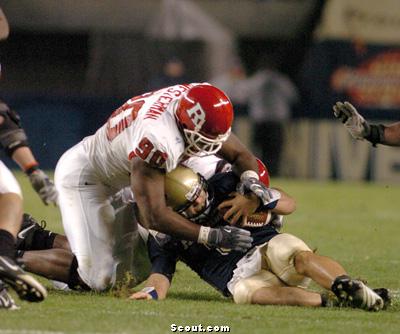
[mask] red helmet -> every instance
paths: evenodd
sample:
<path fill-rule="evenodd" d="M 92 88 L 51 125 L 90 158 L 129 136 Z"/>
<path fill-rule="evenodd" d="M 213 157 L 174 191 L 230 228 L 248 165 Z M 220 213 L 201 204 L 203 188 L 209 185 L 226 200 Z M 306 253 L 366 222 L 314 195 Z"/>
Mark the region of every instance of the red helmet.
<path fill-rule="evenodd" d="M 226 141 L 230 134 L 233 117 L 233 107 L 228 97 L 220 89 L 208 84 L 201 84 L 193 87 L 184 93 L 177 105 L 176 114 L 177 121 L 183 132 L 187 146 L 185 152 L 188 156 L 202 156 L 214 154 L 220 149 L 224 141 Z"/>
<path fill-rule="evenodd" d="M 258 169 L 258 173 L 260 181 L 266 185 L 268 188 L 270 185 L 270 179 L 268 170 L 264 163 L 259 159 L 257 157 Z"/>

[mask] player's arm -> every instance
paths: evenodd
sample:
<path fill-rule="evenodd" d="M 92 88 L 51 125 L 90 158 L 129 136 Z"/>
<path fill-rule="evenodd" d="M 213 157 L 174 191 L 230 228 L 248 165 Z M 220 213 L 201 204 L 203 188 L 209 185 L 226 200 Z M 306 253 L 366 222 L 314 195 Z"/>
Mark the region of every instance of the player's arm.
<path fill-rule="evenodd" d="M 145 227 L 186 240 L 197 241 L 200 230 L 200 226 L 197 225 L 184 218 L 166 206 L 164 186 L 165 173 L 160 169 L 151 167 L 148 163 L 138 158 L 132 158 L 131 181 L 131 186 L 141 217 L 141 222 Z"/>
<path fill-rule="evenodd" d="M 1 8 L 0 9 L 0 40 L 6 39 L 8 37 L 9 33 L 9 25 L 5 15 Z"/>
<path fill-rule="evenodd" d="M 167 276 L 159 273 L 152 273 L 147 280 L 144 288 L 140 291 L 133 293 L 130 297 L 130 299 L 139 300 L 162 300 L 166 298 L 169 289 L 171 284 Z"/>
<path fill-rule="evenodd" d="M 213 247 L 222 247 L 244 252 L 251 247 L 252 239 L 248 231 L 241 229 L 232 227 L 228 228 L 222 226 L 214 228 L 196 225 L 173 211 L 172 209 L 166 206 L 165 197 L 164 173 L 160 169 L 151 167 L 150 165 L 139 158 L 132 158 L 131 181 L 131 185 L 140 214 L 140 218 L 144 226 L 180 239 L 193 241 Z"/>
<path fill-rule="evenodd" d="M 158 233 L 154 235 L 150 232 L 147 242 L 147 247 L 149 258 L 151 262 L 151 273 L 145 284 L 145 286 L 142 290 L 135 293 L 130 297 L 131 299 L 154 300 L 165 299 L 173 278 L 176 269 L 177 257 L 177 249 L 174 242 L 168 237 L 164 233 L 162 238 L 156 237 Z"/>
<path fill-rule="evenodd" d="M 32 186 L 46 205 L 49 203 L 57 204 L 57 192 L 52 182 L 44 172 L 39 168 L 39 164 L 34 157 L 28 143 L 28 139 L 24 130 L 21 126 L 19 115 L 5 104 L 0 101 L 0 144 L 4 149 L 7 155 L 13 159 L 28 176 Z"/>
<path fill-rule="evenodd" d="M 232 164 L 235 173 L 240 176 L 244 171 L 252 170 L 258 173 L 258 166 L 256 158 L 240 141 L 235 134 L 231 133 L 229 137 L 223 145 L 218 153 L 221 156 L 230 163 Z"/>
<path fill-rule="evenodd" d="M 384 133 L 383 138 L 380 143 L 385 145 L 394 146 L 400 146 L 400 122 L 396 122 L 387 126 L 382 125 L 383 127 L 383 131 Z"/>
<path fill-rule="evenodd" d="M 281 215 L 288 215 L 292 213 L 296 210 L 296 202 L 294 198 L 281 189 L 277 188 L 273 188 L 279 191 L 281 196 L 279 200 L 276 203 L 276 204 L 275 208 L 271 209 L 271 212 Z"/>
<path fill-rule="evenodd" d="M 333 107 L 335 117 L 341 120 L 344 125 L 353 138 L 360 140 L 369 140 L 373 145 L 380 144 L 391 146 L 400 146 L 400 121 L 387 126 L 380 124 L 371 124 L 364 119 L 364 118 L 350 102 L 337 102 Z"/>

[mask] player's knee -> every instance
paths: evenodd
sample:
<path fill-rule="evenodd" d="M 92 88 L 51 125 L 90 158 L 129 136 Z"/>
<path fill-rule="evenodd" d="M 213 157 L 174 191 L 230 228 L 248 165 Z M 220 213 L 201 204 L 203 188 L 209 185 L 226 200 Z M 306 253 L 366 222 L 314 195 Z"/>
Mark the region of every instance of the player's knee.
<path fill-rule="evenodd" d="M 241 279 L 235 286 L 233 295 L 233 299 L 236 304 L 250 304 L 251 302 L 251 298 L 255 290 L 253 286 L 245 279 Z"/>
<path fill-rule="evenodd" d="M 233 298 L 235 303 L 240 304 L 251 304 L 253 297 L 256 292 L 262 288 L 268 288 L 278 286 L 283 286 L 284 284 L 280 281 L 278 277 L 269 271 L 261 270 L 260 272 L 251 276 L 247 278 L 241 279 L 236 283 L 233 289 Z"/>
<path fill-rule="evenodd" d="M 89 284 L 89 285 L 93 290 L 98 291 L 104 291 L 111 287 L 113 280 L 113 276 L 112 274 L 108 274 L 102 273 L 104 274 L 96 275 L 95 277 L 91 277 Z"/>
<path fill-rule="evenodd" d="M 312 261 L 312 256 L 313 258 L 314 254 L 312 251 L 301 251 L 295 255 L 294 262 L 295 268 L 298 274 L 304 274 Z"/>
<path fill-rule="evenodd" d="M 289 234 L 285 233 L 277 236 L 270 240 L 267 247 L 266 252 L 267 265 L 271 271 L 287 284 L 291 286 L 307 286 L 310 280 L 298 273 L 295 266 L 295 259 L 297 255 L 302 253 L 311 252 L 311 250 L 301 239 Z M 307 254 L 304 254 L 304 261 L 306 261 Z"/>
<path fill-rule="evenodd" d="M 106 263 L 103 263 L 101 267 L 91 265 L 90 259 L 86 259 L 78 258 L 78 270 L 77 270 L 82 281 L 91 289 L 98 291 L 103 291 L 111 287 L 115 280 L 114 267 L 112 264 L 107 265 Z"/>

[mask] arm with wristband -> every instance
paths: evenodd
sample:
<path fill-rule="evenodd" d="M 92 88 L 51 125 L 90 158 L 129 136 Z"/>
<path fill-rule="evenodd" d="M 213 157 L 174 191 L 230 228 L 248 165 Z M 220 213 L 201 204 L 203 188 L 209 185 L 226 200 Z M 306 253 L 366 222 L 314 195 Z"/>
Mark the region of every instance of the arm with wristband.
<path fill-rule="evenodd" d="M 170 287 L 170 282 L 167 276 L 157 273 L 152 273 L 147 280 L 144 288 L 141 290 L 132 294 L 129 298 L 135 300 L 162 300 L 166 298 L 168 291 Z"/>
<path fill-rule="evenodd" d="M 364 118 L 350 102 L 338 102 L 333 106 L 334 116 L 338 119 L 340 119 L 352 137 L 358 140 L 366 140 L 372 143 L 374 147 L 378 144 L 381 144 L 389 146 L 400 146 L 400 121 L 386 126 L 382 124 L 371 124 L 367 121 Z"/>
<path fill-rule="evenodd" d="M 150 233 L 147 243 L 148 253 L 152 266 L 150 275 L 146 281 L 145 286 L 142 290 L 134 293 L 130 296 L 130 299 L 139 300 L 161 300 L 166 298 L 174 274 L 176 269 L 177 255 L 175 249 L 171 247 L 164 247 L 171 241 L 165 241 L 165 235 L 159 236 L 159 232 Z"/>
<path fill-rule="evenodd" d="M 47 205 L 50 203 L 57 204 L 57 192 L 53 183 L 45 173 L 40 168 L 29 146 L 27 137 L 20 123 L 20 117 L 16 112 L 8 108 L 6 104 L 0 101 L 0 144 L 4 149 L 7 155 L 13 159 L 26 174 L 28 176 L 32 186 L 42 200 Z"/>

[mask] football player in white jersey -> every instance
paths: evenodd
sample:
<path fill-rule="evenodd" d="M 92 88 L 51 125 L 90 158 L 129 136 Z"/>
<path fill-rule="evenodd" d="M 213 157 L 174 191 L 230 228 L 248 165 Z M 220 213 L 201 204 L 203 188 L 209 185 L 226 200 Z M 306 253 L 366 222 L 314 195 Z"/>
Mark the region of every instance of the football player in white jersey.
<path fill-rule="evenodd" d="M 233 165 L 234 170 L 244 179 L 252 179 L 258 183 L 258 165 L 255 157 L 231 132 L 233 117 L 233 107 L 228 97 L 220 89 L 205 83 L 172 86 L 132 98 L 114 112 L 106 123 L 94 135 L 87 137 L 66 152 L 58 162 L 55 173 L 55 181 L 59 196 L 59 203 L 65 232 L 77 261 L 77 272 L 82 280 L 92 289 L 103 290 L 114 282 L 117 262 L 113 256 L 112 250 L 116 242 L 114 230 L 115 211 L 110 202 L 110 197 L 126 186 L 131 187 L 141 215 L 141 221 L 146 227 L 187 240 L 195 241 L 214 247 L 223 247 L 245 251 L 252 243 L 248 232 L 238 228 L 213 228 L 195 225 L 166 206 L 164 190 L 164 174 L 174 169 L 179 163 L 192 156 L 205 156 L 217 153 Z M 236 220 L 242 213 L 241 207 L 232 207 L 230 212 Z"/>

